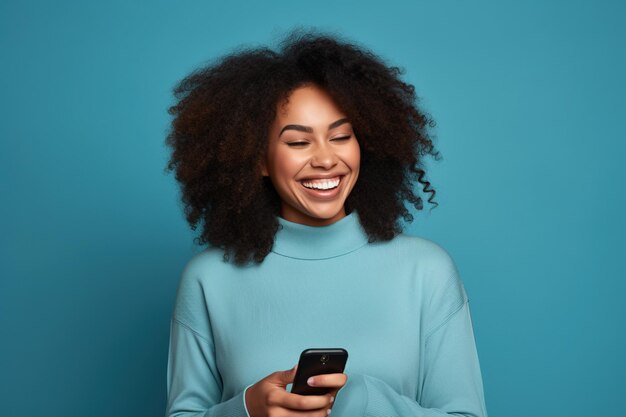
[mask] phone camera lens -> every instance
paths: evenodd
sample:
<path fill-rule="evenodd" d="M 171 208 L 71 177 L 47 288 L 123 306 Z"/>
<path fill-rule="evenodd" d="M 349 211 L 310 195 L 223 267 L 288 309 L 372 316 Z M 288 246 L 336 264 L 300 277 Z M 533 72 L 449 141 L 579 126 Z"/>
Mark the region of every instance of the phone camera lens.
<path fill-rule="evenodd" d="M 329 359 L 329 355 L 325 354 L 323 354 L 320 359 L 320 361 L 324 364 L 326 364 L 327 363 Z"/>

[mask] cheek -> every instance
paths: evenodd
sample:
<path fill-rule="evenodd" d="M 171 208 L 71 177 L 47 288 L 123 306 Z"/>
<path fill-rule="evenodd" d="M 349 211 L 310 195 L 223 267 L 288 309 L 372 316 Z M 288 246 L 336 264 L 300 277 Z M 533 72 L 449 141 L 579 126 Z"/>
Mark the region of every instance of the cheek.
<path fill-rule="evenodd" d="M 344 160 L 349 164 L 350 168 L 354 171 L 358 171 L 360 167 L 360 147 L 356 141 L 353 146 L 346 150 L 345 158 Z"/>
<path fill-rule="evenodd" d="M 278 181 L 286 182 L 292 180 L 298 173 L 301 169 L 303 164 L 302 158 L 299 158 L 286 150 L 282 152 L 276 152 L 273 156 L 273 160 L 272 164 Z"/>

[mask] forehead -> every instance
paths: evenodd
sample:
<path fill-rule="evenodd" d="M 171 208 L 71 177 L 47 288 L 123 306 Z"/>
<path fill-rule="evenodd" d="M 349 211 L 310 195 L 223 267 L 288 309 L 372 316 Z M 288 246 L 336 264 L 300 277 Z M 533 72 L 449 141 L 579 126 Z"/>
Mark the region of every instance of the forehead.
<path fill-rule="evenodd" d="M 278 103 L 276 115 L 278 119 L 309 119 L 314 120 L 335 117 L 339 115 L 343 115 L 343 113 L 336 103 L 327 91 L 315 85 L 311 84 L 300 87 L 291 92 L 286 99 Z"/>

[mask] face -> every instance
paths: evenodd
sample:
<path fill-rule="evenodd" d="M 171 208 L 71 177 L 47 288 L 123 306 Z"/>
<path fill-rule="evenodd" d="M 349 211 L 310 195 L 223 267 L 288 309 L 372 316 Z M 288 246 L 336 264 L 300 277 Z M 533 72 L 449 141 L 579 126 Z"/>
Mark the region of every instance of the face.
<path fill-rule="evenodd" d="M 289 221 L 314 226 L 324 226 L 335 222 L 346 216 L 344 205 L 358 178 L 360 163 L 360 148 L 348 118 L 325 91 L 314 85 L 309 85 L 294 90 L 287 103 L 278 105 L 276 117 L 269 130 L 267 158 L 261 162 L 262 175 L 269 177 L 281 199 L 281 217 Z"/>

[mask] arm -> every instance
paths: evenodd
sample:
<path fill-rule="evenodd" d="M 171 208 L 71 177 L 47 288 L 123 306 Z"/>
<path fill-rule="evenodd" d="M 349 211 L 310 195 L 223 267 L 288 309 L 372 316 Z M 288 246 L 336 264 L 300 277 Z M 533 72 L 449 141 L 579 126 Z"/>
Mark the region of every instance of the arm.
<path fill-rule="evenodd" d="M 484 401 L 482 382 L 474 339 L 468 302 L 466 300 L 445 324 L 439 327 L 427 338 L 420 384 L 421 390 L 418 394 L 418 400 L 398 393 L 384 381 L 370 375 L 355 373 L 349 373 L 347 383 L 338 395 L 332 414 L 339 416 L 380 417 L 488 417 Z"/>
<path fill-rule="evenodd" d="M 420 359 L 420 367 L 417 394 L 416 398 L 400 394 L 383 380 L 366 374 L 350 373 L 346 385 L 338 396 L 338 401 L 334 408 L 341 410 L 341 416 L 355 415 L 367 417 L 442 417 L 446 416 L 469 417 L 487 417 L 480 366 L 476 348 L 468 297 L 453 261 L 446 253 L 438 252 L 442 257 L 430 273 L 432 285 L 424 297 L 423 334 L 424 341 Z"/>
<path fill-rule="evenodd" d="M 166 417 L 250 417 L 246 410 L 244 400 L 245 390 L 225 402 L 220 402 L 222 389 L 222 382 L 215 363 L 214 347 L 211 341 L 198 334 L 188 326 L 174 318 L 171 322 L 171 328 L 167 374 L 167 400 Z"/>
<path fill-rule="evenodd" d="M 213 332 L 201 277 L 206 274 L 207 264 L 203 255 L 197 255 L 187 265 L 180 279 L 173 313 L 171 321 L 167 373 L 167 396 L 166 417 L 249 417 L 244 401 L 246 388 L 232 398 L 222 402 L 223 382 L 217 366 Z"/>
<path fill-rule="evenodd" d="M 445 416 L 472 417 L 487 417 L 481 376 L 468 301 L 465 301 L 459 310 L 452 315 L 446 323 L 439 327 L 427 338 L 423 362 L 424 366 L 419 402 L 412 398 L 399 394 L 384 381 L 368 375 L 356 376 L 361 379 L 367 395 L 365 417 L 441 417 Z"/>

